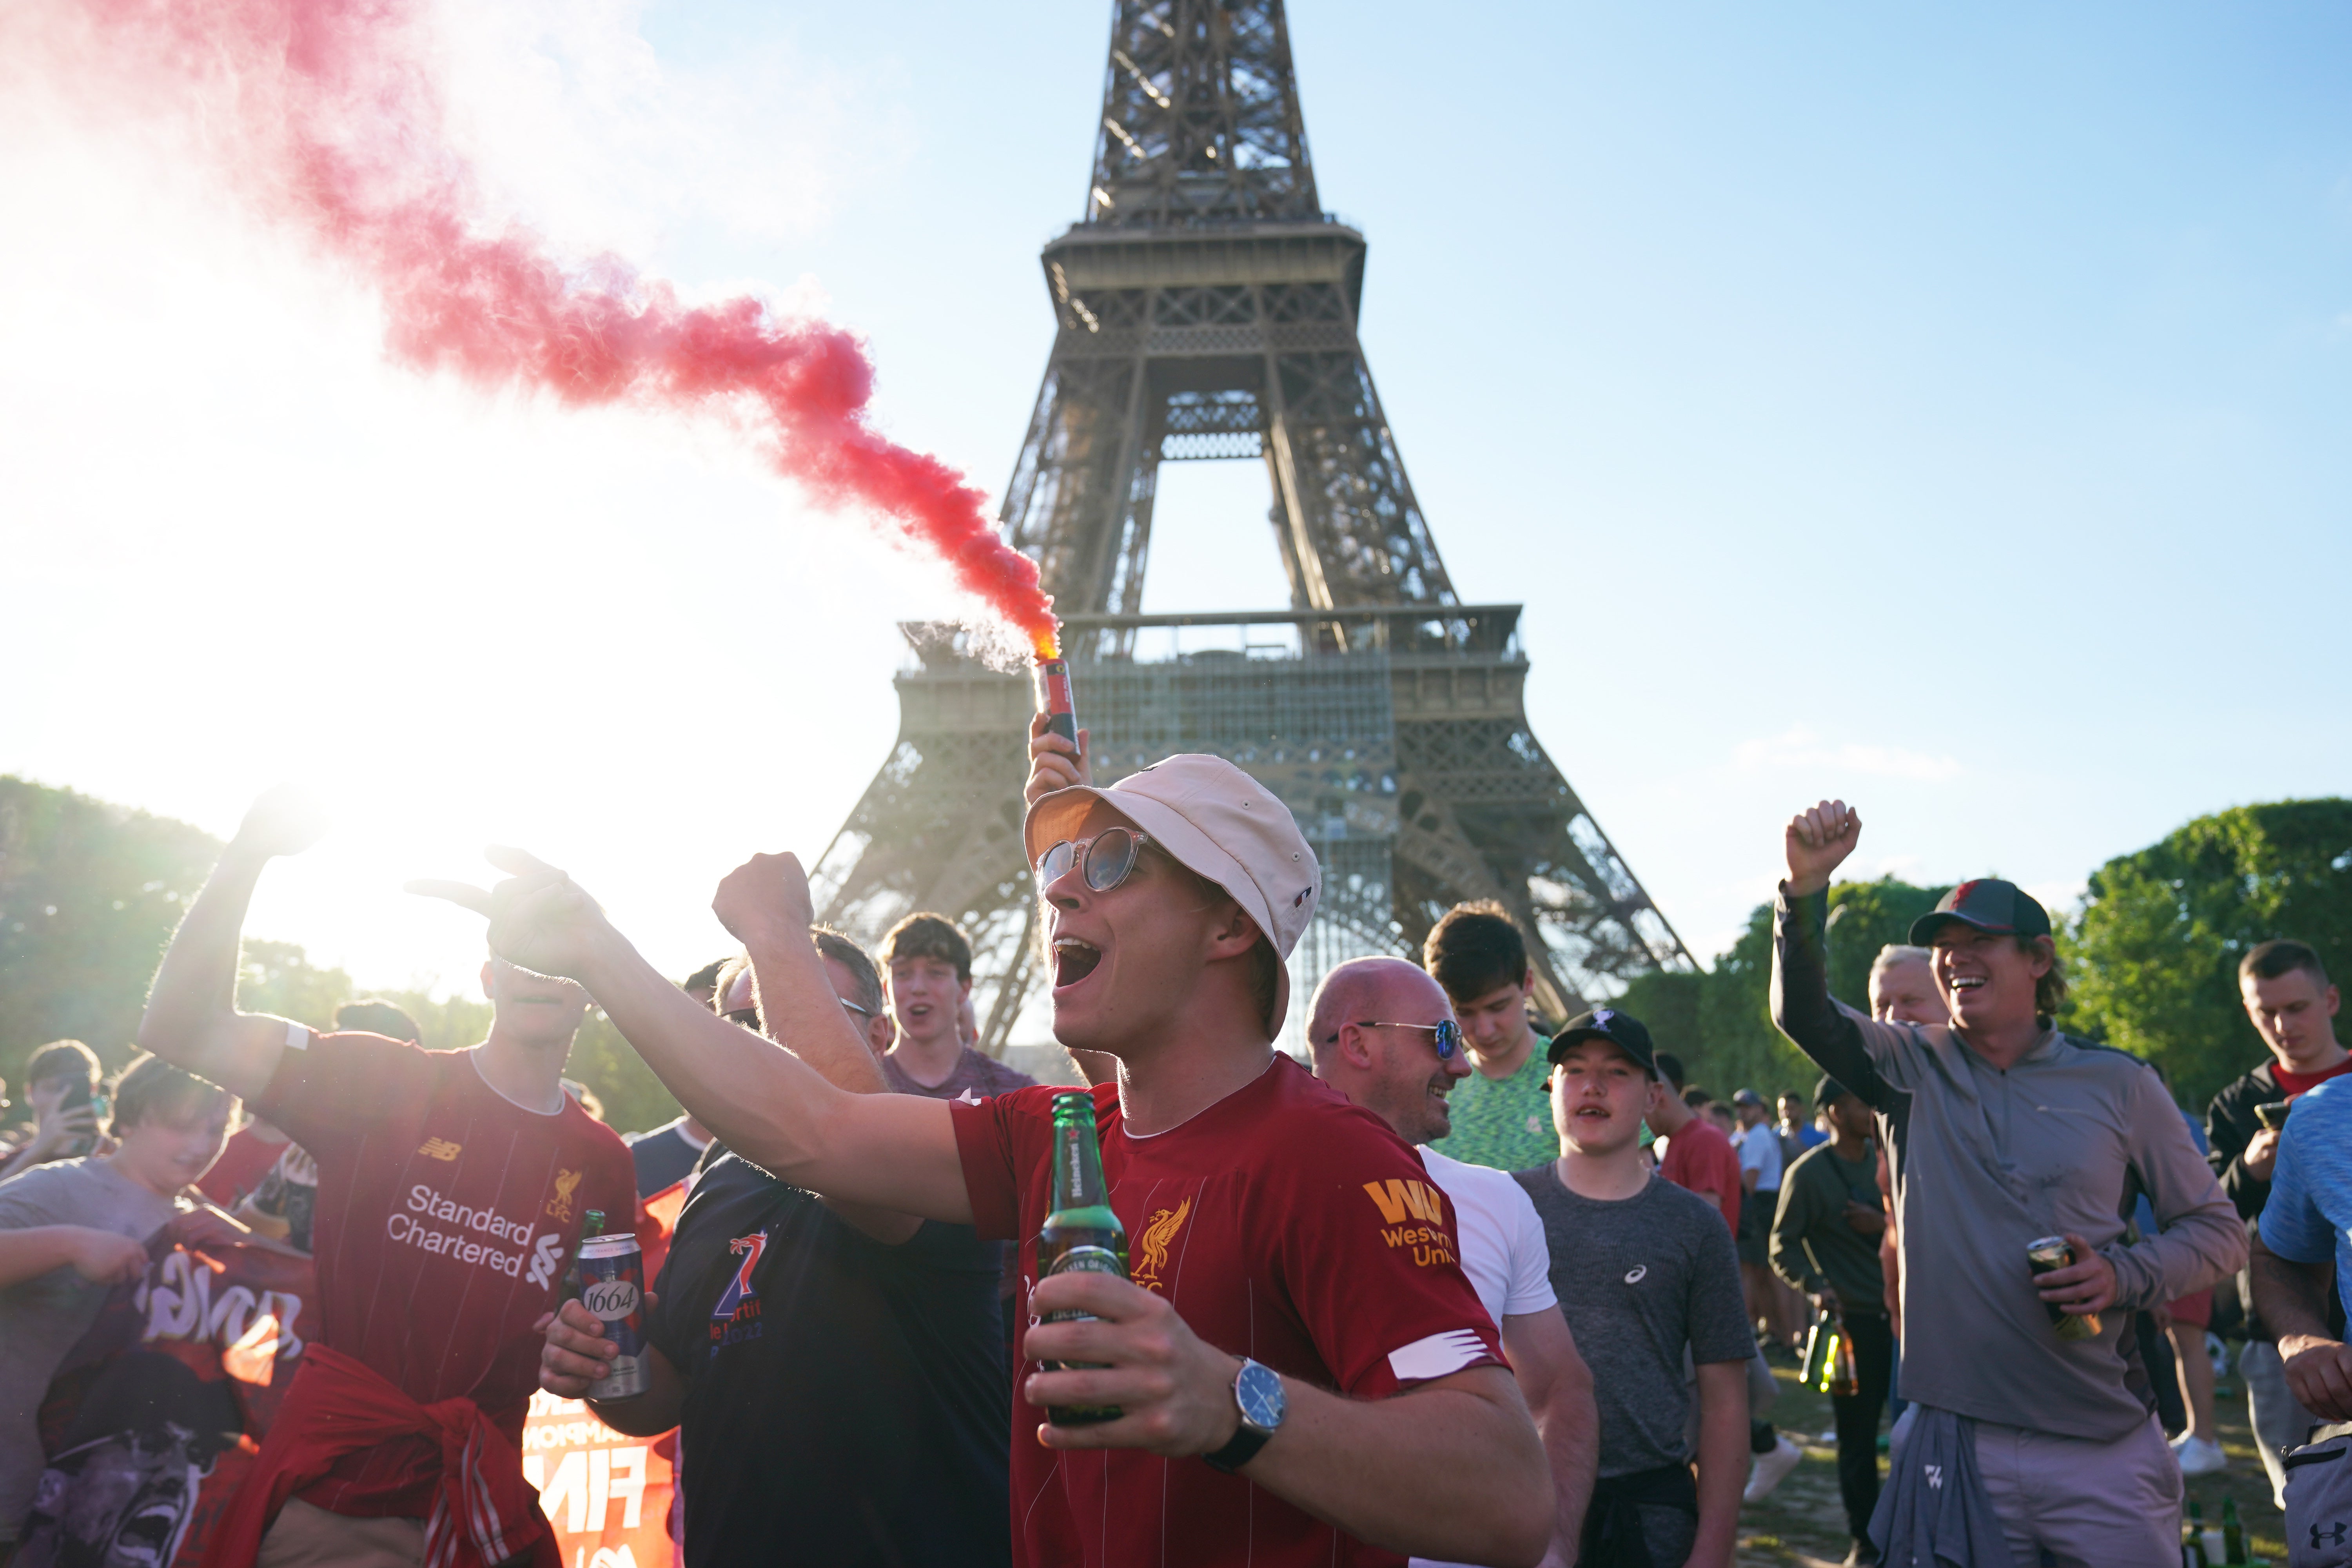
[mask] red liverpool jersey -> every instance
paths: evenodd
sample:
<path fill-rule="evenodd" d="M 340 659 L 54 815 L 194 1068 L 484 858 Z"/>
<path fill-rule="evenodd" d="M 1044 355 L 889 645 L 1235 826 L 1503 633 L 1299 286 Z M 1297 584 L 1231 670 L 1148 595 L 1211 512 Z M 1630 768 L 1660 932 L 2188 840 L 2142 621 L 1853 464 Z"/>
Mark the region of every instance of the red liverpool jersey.
<path fill-rule="evenodd" d="M 633 1161 L 622 1140 L 565 1096 L 560 1111 L 543 1114 L 517 1106 L 482 1080 L 471 1051 L 437 1052 L 366 1034 L 310 1036 L 307 1048 L 289 1048 L 256 1109 L 314 1155 L 320 1176 L 314 1230 L 320 1313 L 315 1338 L 363 1363 L 420 1404 L 467 1395 L 518 1445 L 542 1343 L 531 1324 L 556 1305 L 559 1283 L 588 1209 L 603 1209 L 613 1230 L 627 1228 L 636 1210 Z M 436 1444 L 418 1438 L 383 1444 L 347 1457 L 300 1496 L 316 1506 L 353 1516 L 428 1515 L 442 1459 Z"/>
<path fill-rule="evenodd" d="M 1141 1139 L 1125 1133 L 1115 1085 L 1093 1091 L 1109 1201 L 1127 1228 L 1131 1279 L 1165 1296 L 1202 1341 L 1307 1382 L 1367 1400 L 1501 1358 L 1498 1336 L 1459 1265 L 1454 1210 L 1411 1150 L 1381 1121 L 1280 1055 L 1259 1079 L 1174 1129 Z M 1197 1458 L 1168 1458 L 1140 1451 L 1048 1451 L 1032 1436 L 1044 1416 L 1019 1392 L 1036 1364 L 1024 1359 L 1014 1383 L 1011 1501 L 1016 1563 L 1113 1568 L 1152 1563 L 1349 1565 L 1402 1564 L 1402 1556 L 1357 1542 L 1238 1476 L 1221 1475 Z M 979 1234 L 1021 1240 L 1023 1317 L 1035 1279 L 1035 1239 L 1049 1205 L 1054 1088 L 1037 1087 L 950 1108 Z"/>

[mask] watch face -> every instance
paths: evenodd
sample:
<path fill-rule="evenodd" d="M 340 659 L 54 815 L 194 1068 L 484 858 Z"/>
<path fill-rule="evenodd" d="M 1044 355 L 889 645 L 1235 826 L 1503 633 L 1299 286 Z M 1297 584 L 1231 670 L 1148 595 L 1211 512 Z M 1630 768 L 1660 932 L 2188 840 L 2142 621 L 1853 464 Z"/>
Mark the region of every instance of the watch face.
<path fill-rule="evenodd" d="M 1279 1374 L 1254 1361 L 1246 1362 L 1236 1382 L 1235 1393 L 1243 1421 L 1253 1427 L 1270 1431 L 1282 1422 L 1286 1409 L 1286 1395 Z"/>

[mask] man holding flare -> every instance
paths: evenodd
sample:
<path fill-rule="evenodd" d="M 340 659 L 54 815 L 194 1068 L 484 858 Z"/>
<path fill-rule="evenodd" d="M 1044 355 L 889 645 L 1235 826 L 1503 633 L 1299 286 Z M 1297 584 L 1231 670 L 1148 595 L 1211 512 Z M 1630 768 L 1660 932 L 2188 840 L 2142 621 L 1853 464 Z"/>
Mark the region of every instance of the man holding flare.
<path fill-rule="evenodd" d="M 1034 1237 L 1047 1209 L 1052 1090 L 1033 1088 L 971 1105 L 837 1090 L 824 1068 L 846 1052 L 865 1053 L 804 935 L 813 915 L 804 874 L 793 856 L 759 858 L 772 875 L 771 909 L 736 918 L 775 1045 L 699 1011 L 639 956 L 565 875 L 515 850 L 492 855 L 514 877 L 488 893 L 450 883 L 418 885 L 488 914 L 492 947 L 528 967 L 579 978 L 683 1104 L 732 1149 L 786 1181 L 834 1198 L 964 1224 L 1023 1244 L 1024 1334 L 1015 1412 L 1036 1436 L 1013 1443 L 1013 1523 L 1016 1563 L 1395 1563 L 1407 1553 L 1499 1564 L 1535 1564 L 1554 1524 L 1547 1460 L 1485 1313 L 1460 1268 L 1452 1209 L 1396 1134 L 1273 1048 L 1289 998 L 1283 960 L 1313 914 L 1320 872 L 1286 807 L 1227 762 L 1176 756 L 1099 791 L 1086 784 L 1079 746 L 1045 731 L 1034 724 L 1026 840 L 1045 908 L 1057 1038 L 1118 1058 L 1118 1079 L 1094 1091 L 1109 1197 L 1131 1237 L 1130 1280 L 1093 1273 L 1034 1279 Z M 1033 1424 L 1045 1406 L 1117 1405 L 1121 1418 L 1080 1428 Z"/>

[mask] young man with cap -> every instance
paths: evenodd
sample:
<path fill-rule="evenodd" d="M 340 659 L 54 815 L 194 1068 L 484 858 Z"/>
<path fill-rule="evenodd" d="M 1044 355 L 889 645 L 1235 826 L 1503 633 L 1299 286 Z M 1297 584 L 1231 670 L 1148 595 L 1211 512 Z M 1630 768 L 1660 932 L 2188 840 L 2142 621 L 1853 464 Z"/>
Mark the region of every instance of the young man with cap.
<path fill-rule="evenodd" d="M 1431 1179 L 1454 1205 L 1465 1270 L 1501 1334 L 1506 1352 L 1545 1443 L 1559 1507 L 1551 1552 L 1562 1563 L 1573 1560 L 1594 1478 L 1598 1437 L 1591 1377 L 1566 1324 L 1549 1279 L 1550 1257 L 1544 1231 L 1527 1194 L 1506 1173 L 1450 1159 L 1426 1145 L 1449 1131 L 1449 1095 L 1472 1071 L 1447 996 L 1433 978 L 1405 959 L 1366 956 L 1341 963 L 1327 974 L 1313 998 L 1307 1032 L 1316 1076 L 1385 1121 L 1402 1140 L 1417 1145 Z M 1412 1568 L 1457 1568 L 1416 1557 Z"/>
<path fill-rule="evenodd" d="M 1813 1092 L 1813 1107 L 1825 1112 L 1833 1131 L 1830 1141 L 1807 1152 L 1787 1171 L 1771 1229 L 1769 1254 L 1777 1275 L 1837 1321 L 1854 1356 L 1855 1391 L 1832 1396 L 1836 1426 L 1840 1488 L 1853 1544 L 1846 1561 L 1850 1568 L 1880 1561 L 1867 1529 L 1880 1490 L 1875 1451 L 1879 1415 L 1885 1405 L 1893 1365 L 1893 1338 L 1883 1300 L 1878 1240 L 1886 1225 L 1875 1181 L 1874 1120 L 1870 1108 L 1832 1079 L 1823 1077 Z"/>
<path fill-rule="evenodd" d="M 1950 1025 L 1878 1023 L 1835 1003 L 1828 994 L 1823 936 L 1828 883 L 1859 840 L 1859 816 L 1842 803 L 1825 802 L 1791 820 L 1784 840 L 1788 874 L 1776 902 L 1774 1021 L 1815 1062 L 1878 1112 L 1891 1152 L 1900 1226 L 1907 1436 L 1899 1446 L 1882 1523 L 1919 1498 L 1916 1467 L 1966 1464 L 2020 1562 L 2161 1563 L 2178 1555 L 2180 1472 L 2126 1358 L 2131 1314 L 2212 1284 L 2244 1260 L 2244 1232 L 2161 1083 L 2137 1058 L 2063 1036 L 2049 1021 L 2065 994 L 2046 911 L 2014 885 L 1989 879 L 1962 883 L 1913 926 L 1912 942 L 1929 947 Z M 2036 1277 L 2028 1268 L 2027 1248 L 2053 1235 L 2067 1239 L 2076 1261 Z M 2160 1233 L 2126 1246 L 2124 1223 L 2140 1192 L 2150 1199 Z M 2088 1338 L 2060 1339 L 2050 1310 L 2099 1321 Z"/>
<path fill-rule="evenodd" d="M 1657 1087 L 1651 1037 L 1638 1020 L 1605 1006 L 1577 1017 L 1548 1044 L 1552 1111 L 1563 1152 L 1555 1163 L 1515 1174 L 1543 1220 L 1560 1307 L 1586 1358 L 1607 1372 L 1595 1381 L 1601 1437 L 1598 1476 L 1578 1562 L 1588 1568 L 1648 1563 L 1654 1568 L 1730 1568 L 1737 1517 L 1749 1468 L 1748 1365 L 1756 1347 L 1744 1314 L 1733 1242 L 1714 1204 L 1649 1172 L 1641 1156 L 1639 1129 Z M 1685 1363 L 1695 1365 L 1698 1415 L 1696 1456 L 1688 1434 L 1692 1393 Z"/>
<path fill-rule="evenodd" d="M 487 912 L 492 945 L 522 963 L 579 976 L 673 1092 L 731 1149 L 788 1183 L 834 1198 L 978 1227 L 1023 1245 L 1025 1361 L 1015 1382 L 1011 1516 L 1017 1563 L 1395 1563 L 1405 1554 L 1528 1565 L 1543 1556 L 1556 1512 L 1546 1458 L 1486 1313 L 1460 1268 L 1453 1210 L 1396 1134 L 1274 1048 L 1288 998 L 1284 959 L 1312 916 L 1320 882 L 1314 857 L 1280 800 L 1221 758 L 1175 756 L 1097 791 L 1039 721 L 1025 836 L 1045 908 L 1056 1037 L 1065 1044 L 1117 1057 L 1119 1075 L 1092 1095 L 1108 1195 L 1129 1237 L 1131 1279 L 1082 1271 L 1035 1279 L 1035 1237 L 1052 1205 L 1053 1090 L 1035 1087 L 971 1104 L 838 1090 L 813 1063 L 864 1051 L 804 934 L 812 918 L 806 879 L 792 856 L 755 858 L 775 874 L 765 917 L 735 912 L 733 931 L 751 955 L 762 1017 L 787 1050 L 700 1011 L 653 971 L 562 873 L 511 850 L 493 857 L 517 875 L 490 893 L 446 883 L 429 889 Z M 1093 1426 L 1038 1423 L 1045 1407 L 1116 1406 L 1120 1417 Z"/>
<path fill-rule="evenodd" d="M 1444 987 L 1465 1035 L 1475 1072 L 1453 1092 L 1453 1131 L 1437 1144 L 1441 1152 L 1457 1161 L 1508 1172 L 1550 1162 L 1559 1150 L 1550 1122 L 1543 1037 L 1532 1026 L 1528 1005 L 1535 976 L 1520 929 L 1499 902 L 1485 900 L 1456 905 L 1433 925 L 1423 943 L 1423 966 Z"/>

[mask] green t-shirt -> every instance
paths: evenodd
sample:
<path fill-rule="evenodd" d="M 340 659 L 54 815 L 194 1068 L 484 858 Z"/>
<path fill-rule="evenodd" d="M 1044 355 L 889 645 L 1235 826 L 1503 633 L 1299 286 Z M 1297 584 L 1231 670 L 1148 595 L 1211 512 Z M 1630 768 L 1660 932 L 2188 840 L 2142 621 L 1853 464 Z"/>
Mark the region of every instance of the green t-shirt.
<path fill-rule="evenodd" d="M 1559 1141 L 1553 1126 L 1547 1084 L 1550 1069 L 1545 1037 L 1538 1034 L 1528 1059 L 1508 1079 L 1492 1079 L 1475 1070 L 1448 1093 L 1452 1131 L 1446 1138 L 1427 1145 L 1459 1162 L 1507 1171 L 1523 1170 L 1552 1162 L 1560 1155 Z"/>

